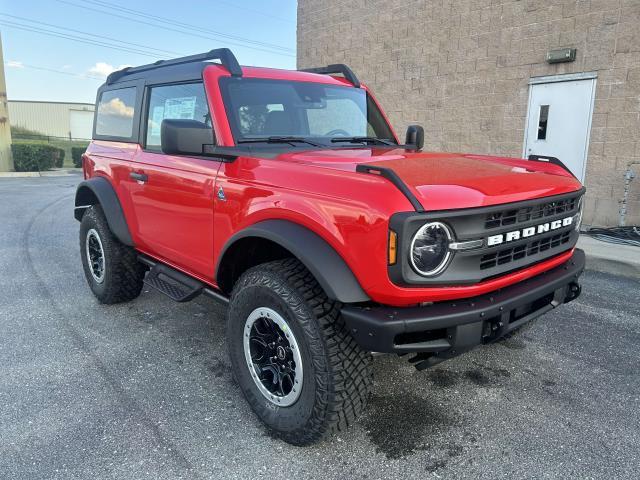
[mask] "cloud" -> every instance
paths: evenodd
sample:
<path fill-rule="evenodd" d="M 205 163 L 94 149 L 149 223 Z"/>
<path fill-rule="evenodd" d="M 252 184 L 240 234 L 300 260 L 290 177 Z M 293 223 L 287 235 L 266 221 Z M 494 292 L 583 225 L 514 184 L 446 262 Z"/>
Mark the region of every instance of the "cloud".
<path fill-rule="evenodd" d="M 112 65 L 105 62 L 98 62 L 88 70 L 88 73 L 94 75 L 104 77 L 108 76 L 112 72 L 123 69 L 132 65 L 121 65 L 116 67 Z"/>
<path fill-rule="evenodd" d="M 134 113 L 133 107 L 127 106 L 121 99 L 116 97 L 105 103 L 100 103 L 98 109 L 99 113 L 106 115 L 110 115 L 128 118 L 132 118 Z"/>
<path fill-rule="evenodd" d="M 7 63 L 6 61 L 6 66 L 10 68 L 16 68 L 20 69 L 24 68 L 23 62 L 19 61 L 8 61 Z"/>

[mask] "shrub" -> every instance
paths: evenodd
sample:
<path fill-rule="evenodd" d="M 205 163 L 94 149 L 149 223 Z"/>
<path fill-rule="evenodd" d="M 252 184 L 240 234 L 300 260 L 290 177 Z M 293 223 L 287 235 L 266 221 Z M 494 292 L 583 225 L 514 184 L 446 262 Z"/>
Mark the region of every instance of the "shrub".
<path fill-rule="evenodd" d="M 83 166 L 82 165 L 82 156 L 86 150 L 86 147 L 72 147 L 71 149 L 71 153 L 72 159 L 74 166 L 78 168 Z"/>
<path fill-rule="evenodd" d="M 37 137 L 41 136 L 45 137 L 46 136 L 36 131 L 28 129 L 24 127 L 12 125 L 10 127 L 11 135 L 14 136 L 28 136 Z"/>
<path fill-rule="evenodd" d="M 48 170 L 56 166 L 62 166 L 65 154 L 64 150 L 48 145 L 36 143 L 20 143 L 11 145 L 14 162 L 15 171 L 39 171 Z"/>

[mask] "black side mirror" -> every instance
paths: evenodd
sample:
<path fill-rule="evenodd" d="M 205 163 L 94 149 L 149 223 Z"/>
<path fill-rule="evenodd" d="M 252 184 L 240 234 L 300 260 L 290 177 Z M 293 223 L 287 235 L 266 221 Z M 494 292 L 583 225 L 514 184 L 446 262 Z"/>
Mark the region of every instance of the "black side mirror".
<path fill-rule="evenodd" d="M 405 144 L 409 146 L 414 146 L 416 150 L 421 150 L 424 145 L 424 130 L 422 126 L 416 125 L 410 125 L 407 129 L 406 135 Z"/>
<path fill-rule="evenodd" d="M 201 155 L 203 152 L 203 145 L 207 144 L 210 145 L 214 143 L 214 139 L 212 127 L 196 120 L 184 119 L 164 119 L 161 124 L 161 148 L 163 153 L 173 155 Z"/>

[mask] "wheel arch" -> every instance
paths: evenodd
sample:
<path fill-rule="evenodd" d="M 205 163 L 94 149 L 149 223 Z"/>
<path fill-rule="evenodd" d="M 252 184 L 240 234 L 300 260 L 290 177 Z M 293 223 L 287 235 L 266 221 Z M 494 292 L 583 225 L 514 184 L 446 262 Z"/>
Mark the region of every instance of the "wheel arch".
<path fill-rule="evenodd" d="M 222 250 L 215 268 L 215 277 L 219 287 L 226 293 L 230 293 L 234 283 L 244 271 L 260 263 L 294 256 L 312 273 L 329 298 L 345 303 L 365 302 L 370 300 L 353 273 L 341 256 L 322 237 L 305 227 L 287 220 L 265 220 L 250 226 L 238 232 L 229 239 Z"/>
<path fill-rule="evenodd" d="M 76 189 L 74 216 L 80 222 L 86 209 L 93 205 L 99 204 L 103 211 L 110 229 L 119 241 L 128 246 L 134 246 L 124 213 L 116 192 L 109 180 L 102 177 L 96 177 L 82 181 Z"/>

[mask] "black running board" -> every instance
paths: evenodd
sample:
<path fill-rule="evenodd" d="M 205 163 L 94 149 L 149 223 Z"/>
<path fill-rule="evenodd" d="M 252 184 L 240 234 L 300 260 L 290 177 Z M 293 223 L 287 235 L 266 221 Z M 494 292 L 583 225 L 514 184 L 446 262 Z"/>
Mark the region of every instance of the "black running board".
<path fill-rule="evenodd" d="M 144 279 L 144 283 L 152 287 L 168 296 L 176 302 L 186 302 L 191 300 L 201 294 L 204 287 L 204 284 L 183 274 L 172 268 L 158 263 L 152 267 Z"/>
<path fill-rule="evenodd" d="M 173 300 L 180 303 L 190 301 L 203 293 L 224 304 L 228 304 L 229 300 L 225 295 L 212 289 L 202 282 L 165 264 L 156 261 L 144 255 L 139 255 L 138 260 L 151 268 L 144 279 L 144 283 L 166 295 Z"/>

